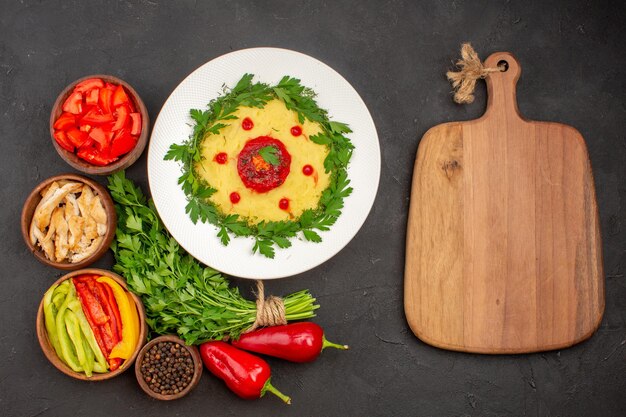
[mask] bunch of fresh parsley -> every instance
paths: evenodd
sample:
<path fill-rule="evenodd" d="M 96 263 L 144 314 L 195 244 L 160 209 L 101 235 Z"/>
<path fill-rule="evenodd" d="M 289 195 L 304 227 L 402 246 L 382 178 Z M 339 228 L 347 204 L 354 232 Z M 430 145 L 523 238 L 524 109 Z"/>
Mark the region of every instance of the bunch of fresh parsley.
<path fill-rule="evenodd" d="M 118 221 L 115 239 L 111 247 L 114 253 L 116 262 L 114 270 L 124 276 L 129 288 L 142 298 L 146 310 L 148 326 L 157 334 L 176 333 L 190 345 L 210 340 L 222 339 L 225 335 L 236 338 L 254 322 L 256 317 L 256 303 L 243 298 L 236 287 L 230 287 L 227 279 L 217 271 L 201 264 L 184 251 L 164 227 L 158 216 L 152 200 L 147 201 L 142 192 L 122 171 L 110 176 L 108 188 L 115 203 Z M 319 306 L 307 290 L 303 290 L 283 298 L 287 320 L 298 320 L 314 317 L 314 312 Z"/>

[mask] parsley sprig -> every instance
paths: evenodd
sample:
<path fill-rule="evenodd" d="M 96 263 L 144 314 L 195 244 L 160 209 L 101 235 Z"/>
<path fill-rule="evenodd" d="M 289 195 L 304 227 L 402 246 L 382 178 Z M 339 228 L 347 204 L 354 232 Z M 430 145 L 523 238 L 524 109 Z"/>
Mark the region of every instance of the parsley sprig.
<path fill-rule="evenodd" d="M 269 145 L 271 146 L 266 146 L 260 149 L 259 149 L 258 153 L 263 159 L 267 163 L 275 166 L 279 164 L 279 159 L 277 147 Z"/>
<path fill-rule="evenodd" d="M 260 82 L 252 83 L 253 74 L 245 74 L 232 89 L 224 88 L 223 94 L 210 102 L 205 110 L 192 109 L 189 114 L 194 122 L 192 135 L 183 144 L 172 144 L 164 159 L 179 161 L 182 166 L 182 173 L 178 180 L 188 200 L 186 211 L 193 223 L 200 221 L 218 226 L 218 236 L 224 246 L 229 243 L 231 236 L 254 236 L 255 242 L 252 250 L 270 258 L 275 256 L 275 246 L 286 248 L 291 246 L 290 240 L 300 232 L 305 239 L 312 242 L 322 242 L 318 231 L 327 231 L 337 220 L 343 207 L 343 199 L 352 192 L 347 175 L 347 169 L 354 147 L 346 135 L 352 131 L 346 124 L 329 120 L 327 111 L 317 105 L 314 91 L 302 85 L 298 79 L 286 75 L 274 86 Z M 305 210 L 297 220 L 250 223 L 237 215 L 223 213 L 209 199 L 216 190 L 196 173 L 194 165 L 202 160 L 201 143 L 208 134 L 217 135 L 228 120 L 236 119 L 235 112 L 240 106 L 262 108 L 272 99 L 280 99 L 288 109 L 296 112 L 300 123 L 306 120 L 319 123 L 323 131 L 308 138 L 316 143 L 327 146 L 329 152 L 324 162 L 325 171 L 331 173 L 330 185 L 322 194 L 319 205 L 315 210 Z M 273 165 L 279 164 L 277 152 L 263 148 L 259 152 L 265 161 Z"/>
<path fill-rule="evenodd" d="M 203 266 L 183 250 L 165 228 L 159 218 L 152 200 L 147 200 L 139 188 L 121 172 L 109 176 L 109 189 L 115 203 L 118 219 L 115 239 L 111 247 L 114 253 L 116 263 L 113 270 L 124 276 L 130 289 L 141 297 L 146 309 L 147 322 L 152 331 L 158 334 L 176 333 L 190 345 L 209 340 L 221 339 L 227 335 L 236 338 L 254 322 L 256 315 L 256 303 L 243 298 L 236 287 L 230 287 L 228 279 L 212 268 Z M 314 317 L 314 312 L 319 306 L 307 290 L 303 290 L 283 298 L 287 320 L 298 320 Z"/>

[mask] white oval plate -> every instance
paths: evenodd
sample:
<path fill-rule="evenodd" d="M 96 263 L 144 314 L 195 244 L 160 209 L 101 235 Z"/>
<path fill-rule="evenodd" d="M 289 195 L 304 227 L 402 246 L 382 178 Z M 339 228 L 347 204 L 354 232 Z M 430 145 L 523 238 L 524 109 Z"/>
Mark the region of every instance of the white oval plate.
<path fill-rule="evenodd" d="M 376 128 L 366 106 L 356 91 L 341 75 L 325 64 L 309 56 L 293 51 L 274 48 L 254 48 L 232 52 L 217 58 L 201 66 L 180 83 L 166 101 L 157 118 L 151 136 L 148 155 L 148 176 L 151 193 L 160 217 L 171 234 L 191 255 L 207 265 L 232 276 L 255 279 L 271 279 L 291 276 L 316 267 L 338 253 L 356 234 L 366 219 L 376 196 L 380 174 L 380 150 Z M 348 176 L 354 191 L 344 202 L 345 206 L 341 215 L 330 231 L 320 233 L 322 243 L 307 242 L 302 236 L 291 239 L 292 247 L 285 249 L 276 248 L 275 259 L 252 253 L 253 238 L 233 237 L 228 246 L 223 246 L 219 240 L 215 226 L 198 222 L 195 226 L 185 212 L 186 198 L 177 180 L 181 172 L 180 164 L 163 159 L 171 144 L 184 142 L 192 132 L 189 109 L 206 109 L 208 103 L 220 94 L 224 85 L 231 87 L 246 73 L 255 74 L 254 80 L 272 84 L 277 82 L 285 75 L 293 76 L 316 92 L 318 105 L 328 110 L 330 119 L 348 124 L 354 132 L 348 135 L 355 147 L 348 169 Z"/>

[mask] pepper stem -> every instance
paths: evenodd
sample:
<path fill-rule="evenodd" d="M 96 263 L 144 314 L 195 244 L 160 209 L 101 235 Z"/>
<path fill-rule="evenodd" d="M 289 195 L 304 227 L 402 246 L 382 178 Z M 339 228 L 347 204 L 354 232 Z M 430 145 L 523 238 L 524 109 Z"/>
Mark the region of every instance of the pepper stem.
<path fill-rule="evenodd" d="M 268 379 L 264 385 L 264 386 L 261 392 L 261 397 L 268 391 L 280 398 L 282 401 L 289 405 L 291 404 L 291 398 L 288 396 L 282 393 L 271 384 L 270 379 Z"/>
<path fill-rule="evenodd" d="M 328 347 L 330 347 L 342 350 L 348 350 L 350 346 L 346 345 L 342 345 L 331 342 L 326 339 L 324 335 L 323 337 L 323 341 L 322 350 L 323 350 Z"/>

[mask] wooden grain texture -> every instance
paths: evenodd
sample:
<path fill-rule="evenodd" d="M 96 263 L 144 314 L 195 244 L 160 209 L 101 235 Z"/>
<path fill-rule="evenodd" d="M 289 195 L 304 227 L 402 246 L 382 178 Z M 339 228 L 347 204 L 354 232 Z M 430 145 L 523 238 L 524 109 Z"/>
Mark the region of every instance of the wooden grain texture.
<path fill-rule="evenodd" d="M 487 76 L 488 104 L 485 114 L 476 120 L 438 125 L 425 134 L 419 146 L 414 170 L 407 235 L 405 278 L 405 313 L 411 329 L 421 340 L 438 347 L 454 350 L 495 354 L 535 352 L 567 347 L 586 339 L 598 328 L 604 311 L 604 283 L 599 223 L 592 172 L 585 143 L 580 133 L 572 127 L 557 123 L 530 121 L 521 116 L 517 107 L 515 86 L 522 69 L 510 53 L 495 53 L 486 60 L 486 66 L 495 67 L 502 59 L 508 63 L 508 70 Z"/>

